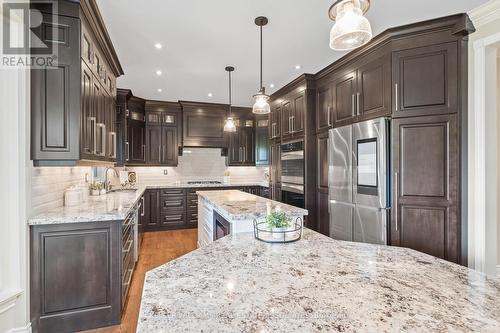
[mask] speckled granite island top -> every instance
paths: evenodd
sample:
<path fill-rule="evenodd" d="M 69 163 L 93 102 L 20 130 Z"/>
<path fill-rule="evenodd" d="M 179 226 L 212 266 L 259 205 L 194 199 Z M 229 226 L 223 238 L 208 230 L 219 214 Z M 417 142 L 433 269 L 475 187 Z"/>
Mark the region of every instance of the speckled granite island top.
<path fill-rule="evenodd" d="M 295 243 L 285 244 L 270 244 L 259 242 L 250 234 L 231 235 L 148 272 L 146 276 L 137 331 L 142 333 L 159 332 L 500 332 L 500 283 L 469 269 L 408 249 L 338 241 L 331 239 L 309 230 L 305 230 L 303 239 Z"/>
<path fill-rule="evenodd" d="M 205 191 L 201 190 L 196 192 L 201 198 L 217 208 L 217 210 L 231 220 L 247 220 L 254 219 L 266 216 L 269 210 L 274 211 L 277 207 L 288 214 L 290 216 L 295 216 L 299 217 L 308 215 L 308 211 L 304 209 L 285 204 L 247 193 L 235 190 L 211 191 Z"/>

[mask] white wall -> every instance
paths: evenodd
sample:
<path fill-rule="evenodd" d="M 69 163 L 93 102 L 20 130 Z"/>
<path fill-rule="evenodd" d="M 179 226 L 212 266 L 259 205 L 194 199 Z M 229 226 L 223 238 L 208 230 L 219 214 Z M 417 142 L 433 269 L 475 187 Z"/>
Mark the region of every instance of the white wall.
<path fill-rule="evenodd" d="M 0 174 L 2 178 L 0 189 L 0 210 L 2 214 L 0 221 L 0 332 L 26 332 L 30 331 L 29 318 L 28 247 L 28 230 L 26 222 L 29 203 L 29 175 L 30 165 L 28 153 L 29 96 L 28 92 L 29 84 L 29 72 L 25 70 L 11 68 L 13 69 L 0 69 Z M 4 1 L 0 0 L 0 16 L 3 21 L 2 5 Z"/>
<path fill-rule="evenodd" d="M 496 100 L 497 62 L 495 45 L 490 41 L 500 36 L 500 0 L 492 0 L 469 13 L 477 31 L 469 37 L 469 102 L 468 125 L 468 238 L 469 266 L 491 275 L 496 275 L 498 245 L 497 235 L 498 215 L 498 145 L 498 122 Z"/>
<path fill-rule="evenodd" d="M 500 48 L 497 48 L 497 87 L 496 85 L 497 93 L 497 129 L 500 129 Z M 498 217 L 500 217 L 500 196 L 498 196 L 497 206 L 497 274 L 500 278 L 500 220 Z M 500 134 L 497 137 L 497 144 L 498 154 L 497 152 L 498 161 L 497 166 L 500 166 Z M 497 193 L 500 193 L 500 177 L 497 177 Z"/>

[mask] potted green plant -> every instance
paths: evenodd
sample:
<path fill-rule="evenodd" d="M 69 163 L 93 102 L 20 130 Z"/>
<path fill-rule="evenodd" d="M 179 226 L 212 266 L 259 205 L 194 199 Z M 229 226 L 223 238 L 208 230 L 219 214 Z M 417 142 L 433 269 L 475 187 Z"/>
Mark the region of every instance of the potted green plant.
<path fill-rule="evenodd" d="M 90 192 L 91 190 L 91 195 L 95 196 L 99 196 L 101 191 L 103 187 L 102 183 L 98 182 L 94 182 L 89 185 Z"/>
<path fill-rule="evenodd" d="M 285 212 L 279 211 L 274 211 L 269 214 L 266 218 L 267 225 L 268 225 L 271 230 L 272 231 L 277 233 L 273 234 L 273 238 L 274 238 L 278 239 L 283 238 L 283 234 L 279 232 L 282 232 L 288 230 L 291 226 L 291 218 L 288 217 Z"/>

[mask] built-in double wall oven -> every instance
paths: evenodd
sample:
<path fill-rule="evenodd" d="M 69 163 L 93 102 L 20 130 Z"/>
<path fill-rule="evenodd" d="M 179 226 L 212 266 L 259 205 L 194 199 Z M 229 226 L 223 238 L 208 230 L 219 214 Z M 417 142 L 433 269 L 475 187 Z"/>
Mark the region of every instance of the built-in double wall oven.
<path fill-rule="evenodd" d="M 281 145 L 281 165 L 282 173 L 281 177 L 282 187 L 282 202 L 298 207 L 305 208 L 304 197 L 304 141 L 299 141 L 297 142 L 289 143 Z"/>

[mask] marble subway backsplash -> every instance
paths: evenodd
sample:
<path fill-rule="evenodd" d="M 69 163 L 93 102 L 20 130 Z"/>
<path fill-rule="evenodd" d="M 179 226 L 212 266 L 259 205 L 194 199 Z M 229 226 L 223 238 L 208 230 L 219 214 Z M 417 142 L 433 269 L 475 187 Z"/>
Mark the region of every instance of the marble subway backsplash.
<path fill-rule="evenodd" d="M 210 180 L 223 181 L 225 171 L 229 171 L 230 179 L 231 183 L 241 183 L 266 182 L 266 173 L 269 167 L 227 167 L 225 157 L 221 156 L 221 150 L 213 148 L 186 148 L 183 155 L 179 157 L 179 162 L 177 167 L 135 167 L 127 169 L 137 171 L 138 182 L 144 184 L 152 184 L 171 183 L 176 181 L 203 180 Z M 163 174 L 166 169 L 167 175 Z"/>
<path fill-rule="evenodd" d="M 92 174 L 92 167 L 32 167 L 31 186 L 31 216 L 37 215 L 51 209 L 57 208 L 63 206 L 64 198 L 64 192 L 68 187 L 79 184 L 84 182 L 86 173 L 91 180 Z"/>
<path fill-rule="evenodd" d="M 177 181 L 185 182 L 192 180 L 206 180 L 223 181 L 225 172 L 229 171 L 231 184 L 256 183 L 266 182 L 266 174 L 269 167 L 226 167 L 225 157 L 221 156 L 221 150 L 209 148 L 190 148 L 185 150 L 184 156 L 179 156 L 179 163 L 177 167 L 136 167 L 127 169 L 137 172 L 139 184 L 149 184 L 154 185 L 171 184 Z M 63 206 L 64 200 L 64 192 L 68 187 L 85 182 L 86 174 L 90 183 L 95 178 L 103 181 L 105 168 L 101 167 L 77 167 L 32 167 L 31 216 L 37 215 L 52 209 Z"/>

